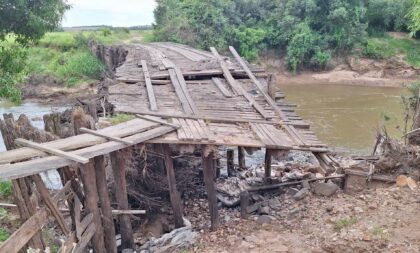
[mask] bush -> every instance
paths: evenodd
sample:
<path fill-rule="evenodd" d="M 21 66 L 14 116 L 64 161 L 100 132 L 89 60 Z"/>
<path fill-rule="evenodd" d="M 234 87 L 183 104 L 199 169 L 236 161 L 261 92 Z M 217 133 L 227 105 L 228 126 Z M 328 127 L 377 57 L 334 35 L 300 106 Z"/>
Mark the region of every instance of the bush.
<path fill-rule="evenodd" d="M 21 103 L 21 94 L 20 90 L 18 86 L 24 79 L 25 75 L 25 63 L 27 56 L 26 50 L 17 44 L 13 42 L 4 42 L 0 44 L 0 97 L 6 98 L 13 102 L 18 104 Z"/>
<path fill-rule="evenodd" d="M 10 237 L 10 233 L 5 229 L 4 228 L 0 228 L 0 242 L 4 242 L 5 241 Z"/>
<path fill-rule="evenodd" d="M 368 40 L 365 44 L 363 49 L 363 53 L 366 57 L 374 59 L 384 59 L 385 57 L 384 51 L 383 48 L 383 44 L 379 43 L 375 43 L 374 41 L 370 40 Z"/>
<path fill-rule="evenodd" d="M 112 33 L 110 29 L 105 27 L 106 28 L 102 28 L 101 31 L 102 36 L 106 37 L 111 35 Z"/>

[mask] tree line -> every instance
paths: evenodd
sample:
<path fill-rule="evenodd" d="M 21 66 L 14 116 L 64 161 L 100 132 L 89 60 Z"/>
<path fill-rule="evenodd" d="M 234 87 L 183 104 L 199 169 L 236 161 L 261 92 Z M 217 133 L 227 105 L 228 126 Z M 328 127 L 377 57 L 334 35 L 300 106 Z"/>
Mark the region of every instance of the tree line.
<path fill-rule="evenodd" d="M 348 53 L 357 43 L 363 43 L 368 35 L 380 35 L 387 31 L 399 31 L 410 32 L 414 37 L 419 34 L 420 26 L 420 0 L 272 0 L 157 0 L 157 6 L 154 12 L 155 18 L 154 32 L 156 40 L 170 41 L 182 43 L 205 49 L 214 46 L 223 50 L 232 45 L 238 49 L 243 56 L 250 60 L 255 59 L 265 51 L 273 49 L 284 55 L 288 67 L 294 71 L 302 67 L 316 69 L 321 69 L 325 67 L 333 55 Z"/>

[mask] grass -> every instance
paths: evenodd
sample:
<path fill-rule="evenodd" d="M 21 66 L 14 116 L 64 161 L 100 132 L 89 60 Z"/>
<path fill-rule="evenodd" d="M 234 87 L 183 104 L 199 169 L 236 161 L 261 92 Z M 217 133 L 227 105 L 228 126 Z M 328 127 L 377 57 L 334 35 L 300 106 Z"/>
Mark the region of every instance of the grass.
<path fill-rule="evenodd" d="M 0 228 L 0 242 L 4 242 L 5 241 L 10 237 L 10 233 L 5 229 L 4 228 Z"/>
<path fill-rule="evenodd" d="M 340 231 L 345 228 L 347 229 L 348 228 L 353 225 L 357 223 L 357 219 L 356 217 L 353 217 L 349 218 L 343 218 L 338 220 L 334 225 L 334 229 L 338 231 Z"/>
<path fill-rule="evenodd" d="M 134 115 L 124 114 L 117 114 L 112 117 L 108 118 L 110 121 L 112 125 L 114 125 L 128 121 L 134 119 L 135 117 Z"/>
<path fill-rule="evenodd" d="M 378 59 L 388 59 L 392 57 L 397 55 L 402 54 L 407 63 L 416 68 L 420 68 L 420 42 L 412 39 L 406 38 L 394 38 L 388 35 L 384 35 L 383 37 L 374 37 L 368 38 L 363 50 L 364 55 L 371 58 Z"/>
<path fill-rule="evenodd" d="M 0 198 L 4 199 L 9 198 L 12 194 L 13 190 L 11 181 L 6 181 L 4 182 L 0 182 Z M 0 216 L 1 218 L 1 213 Z"/>

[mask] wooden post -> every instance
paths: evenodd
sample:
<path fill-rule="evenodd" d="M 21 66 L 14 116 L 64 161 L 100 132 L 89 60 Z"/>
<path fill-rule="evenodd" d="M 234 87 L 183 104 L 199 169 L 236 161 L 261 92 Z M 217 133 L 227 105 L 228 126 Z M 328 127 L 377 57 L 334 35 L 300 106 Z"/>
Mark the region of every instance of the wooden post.
<path fill-rule="evenodd" d="M 238 161 L 239 167 L 241 170 L 245 170 L 246 168 L 245 157 L 245 153 L 244 148 L 239 146 L 238 149 Z"/>
<path fill-rule="evenodd" d="M 127 194 L 126 173 L 125 163 L 128 155 L 129 149 L 125 149 L 123 150 L 115 151 L 110 154 L 115 186 L 115 195 L 119 210 L 129 210 L 128 198 Z M 134 249 L 134 245 L 133 232 L 130 219 L 130 215 L 119 215 L 119 225 L 121 237 L 121 249 Z"/>
<path fill-rule="evenodd" d="M 102 222 L 104 230 L 105 247 L 109 253 L 117 253 L 117 247 L 116 243 L 114 222 L 113 220 L 111 204 L 109 198 L 107 185 L 106 178 L 106 174 L 104 160 L 104 156 L 99 156 L 94 158 L 95 170 L 97 189 L 98 189 L 99 201 L 102 213 Z"/>
<path fill-rule="evenodd" d="M 166 171 L 169 187 L 170 196 L 171 204 L 173 209 L 175 222 L 175 228 L 179 228 L 183 226 L 183 208 L 180 195 L 176 187 L 176 182 L 175 173 L 173 165 L 173 160 L 171 156 L 171 151 L 169 145 L 165 144 L 166 145 L 162 145 L 163 151 L 165 158 Z"/>
<path fill-rule="evenodd" d="M 241 218 L 243 219 L 247 219 L 248 217 L 247 207 L 249 206 L 249 201 L 250 195 L 248 191 L 242 191 L 240 194 L 240 204 Z"/>
<path fill-rule="evenodd" d="M 101 214 L 98 207 L 98 192 L 97 187 L 95 170 L 94 166 L 93 161 L 86 164 L 80 165 L 80 172 L 83 184 L 85 196 L 85 202 L 86 208 L 89 212 L 93 214 L 93 221 L 91 221 L 95 224 L 96 230 L 93 236 L 92 241 L 94 252 L 105 252 L 104 233 L 102 225 Z"/>
<path fill-rule="evenodd" d="M 229 177 L 233 176 L 234 172 L 234 150 L 232 149 L 228 149 L 227 152 L 227 171 L 228 177 Z"/>
<path fill-rule="evenodd" d="M 217 201 L 215 187 L 213 178 L 214 176 L 214 163 L 213 161 L 214 153 L 204 145 L 202 153 L 202 164 L 203 168 L 204 180 L 206 187 L 208 198 L 210 212 L 211 220 L 211 230 L 216 231 L 219 225 L 219 221 Z"/>
<path fill-rule="evenodd" d="M 266 148 L 265 159 L 265 178 L 267 179 L 271 177 L 271 168 L 272 154 L 271 150 L 267 149 Z"/>

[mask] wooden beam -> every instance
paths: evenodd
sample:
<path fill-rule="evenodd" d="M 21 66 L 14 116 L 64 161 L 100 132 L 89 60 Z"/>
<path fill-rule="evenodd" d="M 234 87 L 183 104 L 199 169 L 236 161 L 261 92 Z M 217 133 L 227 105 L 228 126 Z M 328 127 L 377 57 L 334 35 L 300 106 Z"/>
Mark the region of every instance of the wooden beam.
<path fill-rule="evenodd" d="M 224 77 L 231 86 L 234 91 L 239 95 L 243 95 L 256 110 L 265 118 L 269 118 L 268 114 L 265 111 L 246 90 L 244 90 L 242 86 L 239 84 L 237 82 L 233 77 L 228 68 L 225 62 L 214 47 L 211 47 L 210 49 L 217 60 L 218 60 L 223 72 Z"/>
<path fill-rule="evenodd" d="M 184 94 L 191 109 L 193 113 L 193 114 L 198 115 L 199 113 L 195 104 L 188 90 L 187 85 L 185 81 L 184 77 L 180 68 L 176 67 L 174 67 L 175 73 L 177 77 L 181 88 Z"/>
<path fill-rule="evenodd" d="M 141 60 L 141 64 L 144 76 L 146 86 L 146 90 L 147 90 L 150 107 L 151 110 L 154 111 L 158 110 L 157 105 L 156 98 L 153 89 L 152 80 L 151 82 L 150 76 L 147 65 L 147 63 L 145 60 Z"/>
<path fill-rule="evenodd" d="M 179 100 L 183 109 L 185 113 L 189 114 L 193 114 L 193 112 L 182 89 L 178 79 L 176 73 L 174 69 L 170 69 L 168 70 L 170 77 L 171 81 Z"/>
<path fill-rule="evenodd" d="M 149 116 L 145 116 L 138 114 L 134 115 L 138 118 L 139 118 L 153 122 L 164 125 L 170 126 L 176 129 L 178 129 L 182 126 L 179 125 L 170 123 L 161 119 L 155 118 Z"/>
<path fill-rule="evenodd" d="M 112 169 L 114 177 L 115 189 L 115 196 L 119 210 L 126 210 L 130 209 L 129 206 L 127 193 L 126 172 L 126 161 L 129 154 L 126 152 L 132 152 L 127 149 L 115 151 L 110 154 L 111 160 Z M 134 244 L 133 232 L 131 224 L 130 215 L 119 215 L 119 225 L 121 237 L 121 245 L 122 249 L 134 249 L 135 245 Z"/>
<path fill-rule="evenodd" d="M 41 151 L 54 155 L 62 157 L 67 159 L 70 160 L 84 164 L 88 163 L 90 159 L 81 156 L 62 151 L 58 149 L 51 148 L 47 146 L 43 145 L 33 142 L 19 138 L 15 140 L 15 143 L 22 146 L 40 150 Z"/>
<path fill-rule="evenodd" d="M 74 162 L 67 159 L 55 156 L 50 156 L 12 164 L 0 165 L 0 181 L 3 181 L 40 173 L 48 170 L 60 168 L 71 164 Z M 74 154 L 81 155 L 88 158 L 92 158 L 100 155 L 104 155 L 117 150 L 128 147 L 124 144 L 115 142 L 108 142 L 73 151 Z M 171 132 L 175 130 L 171 127 L 165 126 L 159 126 L 153 129 L 127 137 L 127 140 L 133 141 L 136 144 L 144 142 Z"/>
<path fill-rule="evenodd" d="M 245 152 L 243 147 L 238 147 L 238 161 L 239 167 L 240 169 L 245 170 L 246 168 L 245 156 Z"/>
<path fill-rule="evenodd" d="M 82 133 L 85 133 L 93 135 L 100 137 L 102 137 L 109 140 L 118 142 L 123 143 L 127 145 L 133 145 L 135 144 L 131 141 L 128 141 L 118 137 L 116 137 L 101 133 L 97 131 L 85 128 L 81 128 L 78 130 Z"/>
<path fill-rule="evenodd" d="M 165 160 L 165 164 L 167 177 L 169 188 L 171 203 L 173 210 L 174 214 L 175 226 L 177 228 L 179 228 L 183 226 L 183 208 L 181 198 L 176 186 L 176 182 L 175 173 L 173 165 L 173 160 L 171 156 L 171 151 L 169 145 L 165 144 L 164 146 L 163 144 L 163 149 Z"/>
<path fill-rule="evenodd" d="M 266 148 L 265 157 L 265 177 L 266 179 L 271 178 L 271 166 L 272 158 L 272 154 L 271 150 L 267 149 Z"/>
<path fill-rule="evenodd" d="M 99 201 L 102 215 L 102 223 L 104 230 L 104 237 L 105 247 L 109 253 L 117 253 L 117 246 L 115 236 L 116 235 L 115 231 L 114 220 L 113 220 L 111 203 L 109 198 L 106 177 L 106 173 L 104 160 L 104 156 L 98 156 L 94 158 L 95 171 L 96 181 L 98 192 Z"/>
<path fill-rule="evenodd" d="M 212 80 L 213 83 L 215 84 L 225 97 L 229 98 L 233 97 L 232 93 L 225 87 L 219 78 L 213 77 Z"/>
<path fill-rule="evenodd" d="M 39 174 L 38 174 L 31 176 L 31 177 L 34 182 L 36 186 L 38 191 L 42 197 L 46 206 L 48 207 L 51 212 L 51 213 L 55 218 L 59 226 L 64 234 L 67 235 L 70 233 L 70 230 L 64 219 L 63 215 L 59 212 L 57 205 L 52 200 L 50 197 L 49 192 L 41 178 Z"/>
<path fill-rule="evenodd" d="M 220 69 L 206 69 L 208 70 L 196 71 L 184 71 L 183 74 L 184 78 L 187 77 L 195 77 L 212 76 L 216 76 L 223 75 L 223 71 Z M 158 80 L 170 78 L 169 74 L 164 72 L 162 72 L 151 75 L 152 82 L 154 82 L 154 80 Z M 247 74 L 242 70 L 233 69 L 229 69 L 232 75 L 243 76 Z M 130 81 L 130 83 L 135 83 L 143 81 L 144 80 L 136 79 L 117 78 L 118 81 Z M 266 71 L 263 69 L 254 69 L 256 70 L 251 70 L 255 73 L 264 73 Z M 260 74 L 263 76 L 261 77 L 266 77 L 268 76 L 264 74 Z"/>
<path fill-rule="evenodd" d="M 207 146 L 203 146 L 202 153 L 202 161 L 204 180 L 206 187 L 208 198 L 210 212 L 211 222 L 211 231 L 216 231 L 219 225 L 219 218 L 218 211 L 217 200 L 214 181 L 214 177 L 215 171 L 213 159 L 214 153 Z"/>
<path fill-rule="evenodd" d="M 227 171 L 228 177 L 230 177 L 234 176 L 234 170 L 235 172 L 234 165 L 234 150 L 232 149 L 228 149 L 227 152 Z"/>
<path fill-rule="evenodd" d="M 146 214 L 146 210 L 112 210 L 112 214 L 115 215 L 133 215 Z"/>

